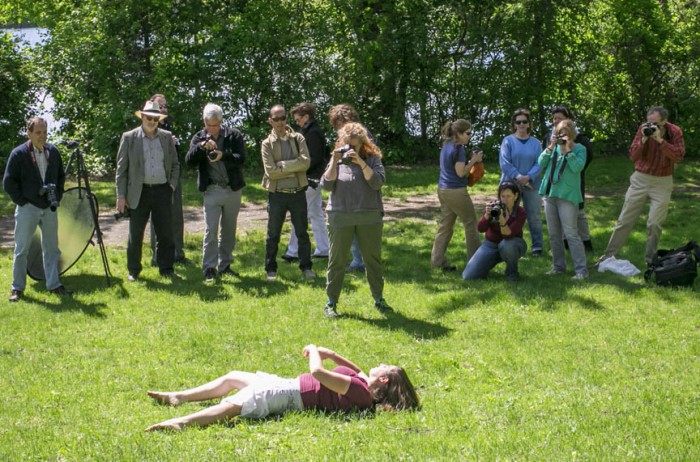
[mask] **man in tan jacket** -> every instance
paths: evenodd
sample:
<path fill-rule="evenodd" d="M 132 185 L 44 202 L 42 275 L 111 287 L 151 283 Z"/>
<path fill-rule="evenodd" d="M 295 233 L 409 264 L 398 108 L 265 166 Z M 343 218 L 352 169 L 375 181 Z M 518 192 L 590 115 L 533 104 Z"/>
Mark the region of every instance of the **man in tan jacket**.
<path fill-rule="evenodd" d="M 308 186 L 306 175 L 310 162 L 309 154 L 304 137 L 296 132 L 286 123 L 287 117 L 285 108 L 281 105 L 275 105 L 270 110 L 268 121 L 272 128 L 270 135 L 262 142 L 261 151 L 264 170 L 262 185 L 268 192 L 268 220 L 265 263 L 266 276 L 268 280 L 275 280 L 277 276 L 277 264 L 276 260 L 282 227 L 288 210 L 298 240 L 299 252 L 299 267 L 304 277 L 310 279 L 317 277 L 312 270 L 310 239 L 308 233 L 307 208 L 305 191 Z"/>

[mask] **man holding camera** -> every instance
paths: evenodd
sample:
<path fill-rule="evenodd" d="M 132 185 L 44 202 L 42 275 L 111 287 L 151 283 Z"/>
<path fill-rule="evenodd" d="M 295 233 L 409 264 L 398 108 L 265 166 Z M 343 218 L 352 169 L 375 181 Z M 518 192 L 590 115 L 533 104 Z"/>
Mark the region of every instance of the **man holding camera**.
<path fill-rule="evenodd" d="M 174 141 L 171 132 L 159 128 L 159 122 L 168 116 L 161 112 L 159 104 L 154 101 L 147 101 L 143 109 L 134 113 L 143 122 L 140 126 L 122 135 L 117 156 L 116 181 L 117 195 L 117 209 L 120 214 L 130 214 L 127 254 L 128 281 L 137 281 L 142 268 L 142 252 L 144 232 L 149 218 L 155 230 L 157 241 L 157 262 L 161 276 L 172 278 L 176 278 L 173 267 L 175 254 L 172 227 L 172 208 L 173 194 L 179 180 L 180 166 Z"/>
<path fill-rule="evenodd" d="M 627 191 L 623 207 L 604 254 L 597 262 L 602 261 L 617 254 L 628 237 L 641 213 L 648 197 L 650 203 L 647 225 L 648 238 L 645 255 L 646 264 L 650 264 L 658 246 L 663 224 L 666 218 L 673 188 L 673 181 L 672 177 L 675 167 L 684 157 L 685 149 L 682 130 L 677 126 L 667 121 L 668 111 L 662 107 L 651 107 L 647 114 L 647 121 L 640 126 L 630 149 L 630 158 L 634 163 L 635 171 L 630 178 L 630 185 Z"/>
<path fill-rule="evenodd" d="M 242 189 L 245 185 L 242 169 L 245 159 L 245 141 L 240 131 L 234 128 L 222 127 L 223 111 L 219 105 L 208 103 L 203 110 L 204 129 L 194 135 L 186 156 L 186 165 L 198 168 L 198 188 L 204 195 L 204 209 L 205 225 L 202 266 L 205 280 L 210 283 L 216 278 L 217 274 L 239 276 L 231 267 L 236 239 L 237 220 L 242 200 Z"/>
<path fill-rule="evenodd" d="M 60 251 L 58 245 L 58 222 L 56 210 L 64 192 L 65 174 L 60 154 L 56 146 L 46 143 L 48 126 L 45 118 L 33 117 L 28 121 L 26 134 L 29 140 L 16 148 L 10 154 L 3 179 L 3 187 L 16 205 L 14 236 L 15 245 L 13 263 L 13 278 L 10 302 L 19 301 L 25 292 L 27 271 L 27 260 L 30 246 L 37 227 L 41 228 L 41 240 L 46 287 L 50 292 L 60 295 L 69 295 L 73 293 L 62 285 L 59 278 L 59 267 Z"/>
<path fill-rule="evenodd" d="M 304 277 L 310 279 L 317 277 L 312 270 L 310 237 L 308 233 L 306 191 L 308 184 L 306 172 L 310 163 L 308 148 L 303 136 L 295 132 L 286 124 L 287 116 L 283 105 L 275 105 L 270 110 L 268 121 L 272 128 L 270 135 L 262 142 L 261 151 L 264 173 L 262 185 L 268 192 L 268 220 L 265 263 L 266 278 L 270 281 L 277 279 L 277 263 L 276 259 L 281 232 L 287 211 L 289 211 L 298 242 L 299 267 Z"/>

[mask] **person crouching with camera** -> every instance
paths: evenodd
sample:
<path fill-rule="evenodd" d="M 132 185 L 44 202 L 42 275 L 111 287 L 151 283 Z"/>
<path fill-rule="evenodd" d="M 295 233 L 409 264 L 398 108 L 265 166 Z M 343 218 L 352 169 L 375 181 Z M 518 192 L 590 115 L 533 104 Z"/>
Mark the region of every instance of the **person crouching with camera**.
<path fill-rule="evenodd" d="M 547 275 L 560 274 L 566 272 L 566 257 L 563 239 L 567 240 L 573 261 L 575 273 L 573 279 L 580 280 L 588 277 L 585 249 L 578 232 L 578 208 L 583 199 L 580 184 L 581 178 L 580 173 L 586 165 L 586 150 L 583 145 L 575 143 L 576 131 L 573 121 L 566 119 L 557 124 L 549 146 L 539 156 L 538 163 L 545 172 L 539 190 L 540 195 L 544 196 L 546 222 L 549 235 L 553 264 Z"/>
<path fill-rule="evenodd" d="M 497 193 L 497 200 L 487 204 L 483 215 L 477 225 L 479 231 L 485 233 L 485 239 L 476 252 L 468 262 L 462 274 L 463 279 L 470 280 L 486 278 L 491 269 L 502 261 L 506 263 L 505 274 L 508 281 L 519 281 L 518 260 L 526 254 L 527 246 L 523 238 L 523 229 L 527 216 L 525 209 L 520 205 L 521 197 L 521 188 L 515 181 L 507 180 L 499 185 Z"/>
<path fill-rule="evenodd" d="M 64 191 L 65 177 L 61 156 L 57 148 L 53 145 L 46 143 L 48 126 L 47 121 L 39 117 L 32 117 L 27 124 L 27 135 L 30 140 L 15 148 L 10 154 L 3 179 L 3 187 L 16 205 L 14 236 L 15 246 L 13 262 L 13 278 L 10 302 L 19 301 L 23 295 L 26 285 L 28 252 L 37 227 L 41 228 L 41 239 L 44 271 L 46 278 L 46 287 L 50 292 L 60 295 L 69 295 L 73 293 L 62 285 L 59 278 L 59 261 L 61 253 L 58 244 L 58 223 L 57 210 Z"/>

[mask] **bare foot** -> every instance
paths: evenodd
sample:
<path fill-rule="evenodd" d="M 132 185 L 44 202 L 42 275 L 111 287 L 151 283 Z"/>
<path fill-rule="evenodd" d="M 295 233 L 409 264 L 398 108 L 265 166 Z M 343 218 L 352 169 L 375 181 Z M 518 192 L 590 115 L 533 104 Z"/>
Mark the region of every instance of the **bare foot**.
<path fill-rule="evenodd" d="M 147 391 L 147 394 L 157 402 L 160 404 L 172 406 L 177 406 L 181 404 L 179 399 L 177 398 L 176 393 L 170 392 Z"/>
<path fill-rule="evenodd" d="M 182 431 L 182 425 L 174 420 L 168 420 L 166 421 L 152 425 L 145 429 L 146 432 L 158 431 L 162 431 L 166 430 L 171 431 Z"/>

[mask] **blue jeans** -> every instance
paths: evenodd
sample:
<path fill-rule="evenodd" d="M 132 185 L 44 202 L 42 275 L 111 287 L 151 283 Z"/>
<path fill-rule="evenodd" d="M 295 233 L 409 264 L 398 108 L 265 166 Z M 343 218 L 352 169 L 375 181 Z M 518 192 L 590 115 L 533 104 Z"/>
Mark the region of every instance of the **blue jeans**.
<path fill-rule="evenodd" d="M 464 280 L 482 279 L 486 277 L 491 269 L 500 262 L 505 261 L 506 265 L 505 273 L 508 278 L 515 278 L 519 277 L 518 266 L 518 260 L 525 255 L 527 248 L 525 241 L 521 238 L 503 239 L 499 244 L 488 240 L 484 240 L 476 252 L 467 264 L 462 274 Z"/>
<path fill-rule="evenodd" d="M 538 251 L 542 251 L 543 247 L 543 227 L 541 213 L 542 215 L 542 199 L 537 190 L 534 189 L 522 188 L 523 204 L 527 214 L 527 220 L 532 244 L 531 249 L 533 252 Z"/>
<path fill-rule="evenodd" d="M 52 212 L 50 208 L 42 209 L 28 203 L 23 206 L 17 206 L 15 212 L 15 225 L 14 234 L 15 246 L 13 264 L 13 276 L 12 289 L 24 291 L 26 286 L 27 268 L 27 260 L 30 246 L 37 227 L 41 229 L 41 239 L 43 263 L 47 289 L 52 290 L 60 286 L 59 271 L 59 261 L 61 253 L 58 246 L 58 225 L 57 212 Z"/>
<path fill-rule="evenodd" d="M 287 211 L 289 211 L 298 242 L 299 268 L 303 271 L 312 267 L 311 256 L 311 246 L 308 231 L 307 205 L 305 191 L 294 193 L 268 192 L 268 221 L 266 245 L 265 272 L 277 272 L 277 264 L 276 260 L 281 233 Z"/>

